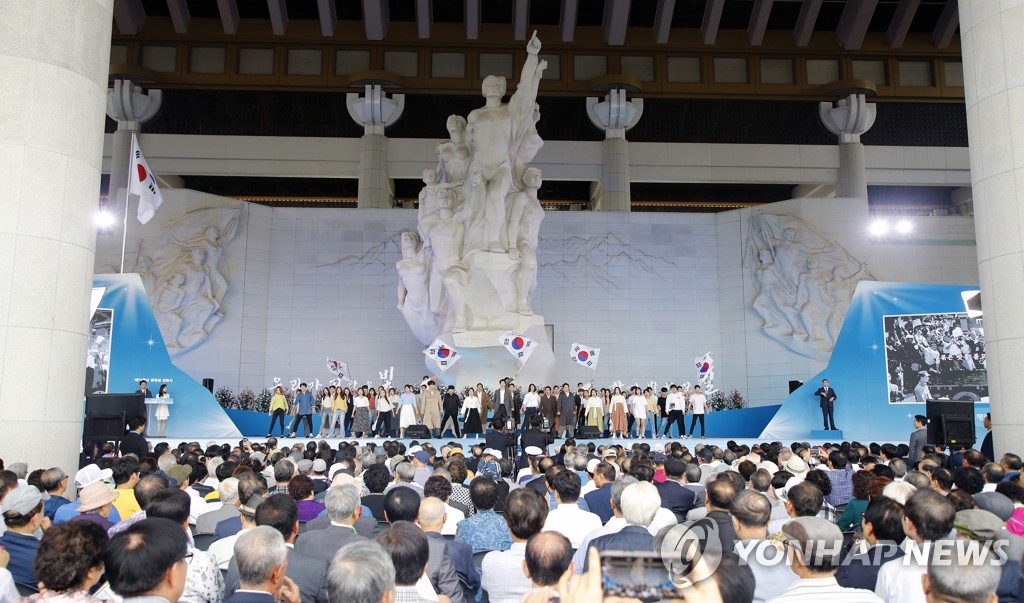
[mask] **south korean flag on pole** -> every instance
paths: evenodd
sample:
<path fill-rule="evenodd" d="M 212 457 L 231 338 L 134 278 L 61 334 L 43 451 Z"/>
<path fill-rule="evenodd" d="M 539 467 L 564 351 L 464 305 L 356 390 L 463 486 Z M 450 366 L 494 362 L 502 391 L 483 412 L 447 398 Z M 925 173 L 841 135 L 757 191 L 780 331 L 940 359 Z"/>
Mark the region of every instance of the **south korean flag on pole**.
<path fill-rule="evenodd" d="M 594 348 L 578 343 L 573 343 L 571 349 L 571 359 L 578 364 L 591 369 L 596 369 L 597 364 L 600 351 L 600 348 Z"/>
<path fill-rule="evenodd" d="M 452 347 L 446 344 L 438 338 L 423 352 L 436 363 L 441 372 L 444 372 L 458 361 L 462 356 L 459 352 Z"/>
<path fill-rule="evenodd" d="M 535 341 L 521 335 L 509 332 L 499 338 L 499 343 L 505 347 L 511 354 L 520 360 L 525 363 L 535 347 Z"/>

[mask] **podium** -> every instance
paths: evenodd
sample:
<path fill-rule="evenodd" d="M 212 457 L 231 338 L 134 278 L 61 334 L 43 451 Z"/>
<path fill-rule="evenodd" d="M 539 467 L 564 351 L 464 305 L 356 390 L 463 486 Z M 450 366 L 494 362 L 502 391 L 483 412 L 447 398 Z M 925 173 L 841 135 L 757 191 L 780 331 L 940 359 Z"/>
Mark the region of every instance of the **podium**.
<path fill-rule="evenodd" d="M 154 411 L 157 405 L 164 404 L 169 406 L 173 405 L 173 398 L 146 398 L 145 403 L 147 410 L 147 414 L 146 418 L 147 422 L 147 435 L 152 435 L 149 428 L 155 425 L 155 418 Z"/>

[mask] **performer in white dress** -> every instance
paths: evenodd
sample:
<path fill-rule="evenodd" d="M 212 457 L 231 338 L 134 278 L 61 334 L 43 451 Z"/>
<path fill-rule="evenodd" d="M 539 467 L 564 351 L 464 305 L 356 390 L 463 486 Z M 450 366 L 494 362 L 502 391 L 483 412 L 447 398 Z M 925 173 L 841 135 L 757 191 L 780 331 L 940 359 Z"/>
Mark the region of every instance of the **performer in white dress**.
<path fill-rule="evenodd" d="M 157 404 L 155 411 L 155 416 L 157 423 L 157 437 L 164 437 L 165 434 L 166 424 L 170 416 L 169 411 L 169 406 L 166 404 Z M 166 384 L 162 384 L 159 389 L 158 393 L 156 397 L 168 399 L 170 398 Z"/>
<path fill-rule="evenodd" d="M 637 438 L 645 438 L 647 411 L 647 399 L 642 395 L 642 391 L 640 387 L 636 386 L 632 390 L 632 394 L 629 399 L 629 412 L 633 415 L 635 424 L 637 431 Z"/>

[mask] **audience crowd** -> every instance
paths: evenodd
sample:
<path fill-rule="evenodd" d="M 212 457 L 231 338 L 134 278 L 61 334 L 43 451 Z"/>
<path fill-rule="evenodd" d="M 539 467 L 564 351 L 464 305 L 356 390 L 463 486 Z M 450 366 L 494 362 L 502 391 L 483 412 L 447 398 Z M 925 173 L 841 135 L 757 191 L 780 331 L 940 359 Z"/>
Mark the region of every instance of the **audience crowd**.
<path fill-rule="evenodd" d="M 0 556 L 0 602 L 189 601 L 246 603 L 545 602 L 553 600 L 588 603 L 605 596 L 735 602 L 1024 602 L 1024 487 L 1020 485 L 1021 458 L 1010 453 L 993 460 L 970 448 L 942 451 L 925 445 L 917 462 L 909 463 L 907 445 L 846 442 L 813 447 L 805 443 L 714 446 L 670 441 L 602 445 L 569 439 L 556 447 L 527 446 L 515 455 L 478 444 L 467 450 L 454 441 L 437 449 L 428 442 L 341 443 L 336 450 L 324 441 L 282 446 L 271 436 L 265 443 L 144 445 L 118 451 L 111 446 L 87 446 L 78 471 L 0 463 L 0 509 L 3 515 Z M 683 522 L 708 534 L 704 556 L 679 543 Z M 661 557 L 680 546 L 671 577 Z"/>

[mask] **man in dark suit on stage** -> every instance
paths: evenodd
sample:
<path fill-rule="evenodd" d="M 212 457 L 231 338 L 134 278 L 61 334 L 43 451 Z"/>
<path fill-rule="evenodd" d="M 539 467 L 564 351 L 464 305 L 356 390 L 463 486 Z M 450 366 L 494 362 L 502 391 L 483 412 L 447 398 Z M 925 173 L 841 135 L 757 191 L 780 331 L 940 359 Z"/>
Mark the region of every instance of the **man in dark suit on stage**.
<path fill-rule="evenodd" d="M 258 526 L 268 526 L 278 531 L 284 537 L 287 550 L 288 565 L 285 575 L 297 585 L 302 600 L 323 603 L 328 601 L 326 587 L 327 561 L 308 556 L 296 551 L 293 544 L 298 532 L 298 513 L 295 501 L 287 494 L 276 494 L 266 499 L 257 509 L 255 519 Z M 237 560 L 233 557 L 228 569 L 225 581 L 225 596 L 230 597 L 241 588 Z"/>
<path fill-rule="evenodd" d="M 837 398 L 835 390 L 830 387 L 827 379 L 823 379 L 821 387 L 816 391 L 814 395 L 818 396 L 820 401 L 819 404 L 822 414 L 824 427 L 825 430 L 837 430 L 834 419 L 834 403 Z"/>
<path fill-rule="evenodd" d="M 991 413 L 986 413 L 984 421 L 984 427 L 988 430 L 983 439 L 980 447 L 980 451 L 990 462 L 995 462 L 992 435 Z"/>
<path fill-rule="evenodd" d="M 549 428 L 551 433 L 555 433 L 555 420 L 558 410 L 558 400 L 557 395 L 553 393 L 551 386 L 546 386 L 540 402 L 540 414 L 547 418 Z"/>
<path fill-rule="evenodd" d="M 128 420 L 128 432 L 124 437 L 120 444 L 120 452 L 122 456 L 129 454 L 134 454 L 139 460 L 147 456 L 149 450 L 147 441 L 142 434 L 146 426 L 146 419 L 142 416 L 134 416 Z"/>
<path fill-rule="evenodd" d="M 927 422 L 927 417 L 923 415 L 916 415 L 914 418 L 915 431 L 910 434 L 909 451 L 907 461 L 910 468 L 914 468 L 919 461 L 923 458 L 923 449 L 927 442 L 926 426 Z"/>
<path fill-rule="evenodd" d="M 154 398 L 154 395 L 152 391 L 148 389 L 146 380 L 139 380 L 139 388 L 134 393 L 138 394 L 142 394 L 146 398 Z"/>
<path fill-rule="evenodd" d="M 344 485 L 342 486 L 332 486 L 328 491 L 326 499 L 327 513 L 330 523 L 326 528 L 307 531 L 301 534 L 295 542 L 296 551 L 329 562 L 340 548 L 346 544 L 364 539 L 356 533 L 355 524 L 361 516 L 360 491 L 355 485 Z"/>
<path fill-rule="evenodd" d="M 513 403 L 513 396 L 508 387 L 505 379 L 499 380 L 499 387 L 494 392 L 492 398 L 492 402 L 494 410 L 493 421 L 500 421 L 504 424 L 508 418 L 512 417 Z"/>
<path fill-rule="evenodd" d="M 279 600 L 289 603 L 300 603 L 302 599 L 298 586 L 286 574 L 288 566 L 288 551 L 281 533 L 269 526 L 261 526 L 248 531 L 240 536 L 235 544 L 233 561 L 237 564 L 240 586 L 226 601 L 230 603 L 275 603 Z"/>

